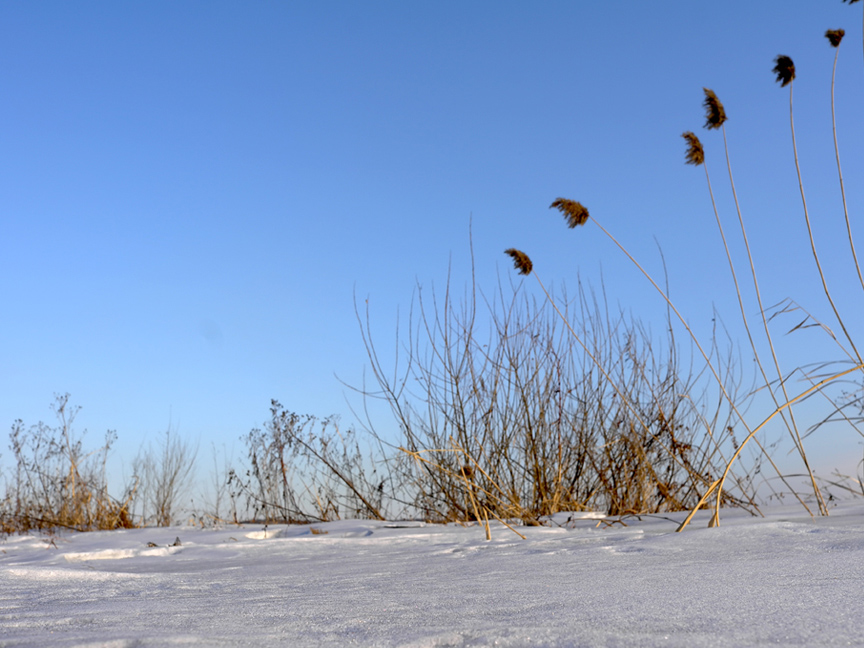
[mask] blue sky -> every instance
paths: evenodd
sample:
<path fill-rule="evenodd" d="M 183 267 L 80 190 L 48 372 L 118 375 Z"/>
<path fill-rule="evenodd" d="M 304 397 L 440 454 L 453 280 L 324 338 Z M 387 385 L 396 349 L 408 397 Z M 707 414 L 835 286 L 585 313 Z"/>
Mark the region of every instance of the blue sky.
<path fill-rule="evenodd" d="M 352 425 L 349 404 L 360 404 L 341 383 L 360 384 L 367 362 L 354 312 L 354 298 L 368 302 L 379 346 L 392 349 L 397 311 L 406 312 L 417 284 L 443 286 L 449 270 L 457 288 L 469 280 L 468 230 L 472 222 L 478 284 L 487 291 L 512 274 L 504 248 L 525 249 L 546 283 L 604 280 L 611 301 L 652 322 L 663 306 L 597 228 L 570 232 L 547 206 L 559 195 L 582 201 L 652 272 L 659 272 L 658 242 L 668 262 L 672 297 L 697 329 L 707 332 L 715 305 L 733 329 L 737 310 L 701 169 L 685 166 L 681 131 L 694 130 L 703 140 L 723 218 L 734 219 L 720 133 L 703 131 L 702 86 L 713 88 L 726 106 L 733 168 L 769 304 L 790 296 L 828 319 L 808 248 L 789 139 L 788 92 L 773 81 L 773 58 L 782 52 L 796 62 L 795 111 L 805 187 L 830 278 L 849 319 L 861 325 L 864 306 L 849 269 L 831 136 L 830 81 L 834 53 L 822 35 L 827 28 L 846 28 L 838 70 L 838 125 L 851 212 L 862 230 L 862 89 L 861 6 L 826 0 L 706 2 L 295 2 L 3 3 L 0 12 L 0 425 L 49 419 L 53 393 L 69 392 L 94 442 L 108 428 L 119 432 L 118 456 L 128 460 L 142 442 L 171 427 L 204 445 L 230 445 L 266 418 L 271 397 L 300 413 L 337 414 Z M 836 352 L 811 333 L 780 340 L 790 363 L 836 358 Z M 851 434 L 813 450 L 829 459 L 860 457 L 859 441 Z"/>

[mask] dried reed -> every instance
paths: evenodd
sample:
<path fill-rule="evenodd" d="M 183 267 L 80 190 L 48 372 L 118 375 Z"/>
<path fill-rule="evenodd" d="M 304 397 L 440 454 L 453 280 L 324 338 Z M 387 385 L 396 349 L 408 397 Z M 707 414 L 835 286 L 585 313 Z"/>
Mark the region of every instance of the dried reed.
<path fill-rule="evenodd" d="M 573 228 L 585 224 L 589 217 L 589 212 L 581 203 L 563 198 L 558 198 L 550 204 L 550 208 L 557 208 L 565 217 L 569 228 Z"/>
<path fill-rule="evenodd" d="M 513 259 L 514 267 L 521 275 L 529 275 L 532 271 L 533 265 L 528 255 L 521 251 L 513 248 L 505 250 L 505 254 L 509 255 Z"/>
<path fill-rule="evenodd" d="M 776 81 L 780 83 L 782 88 L 788 85 L 794 80 L 796 75 L 795 70 L 795 66 L 791 58 L 785 55 L 778 55 L 775 59 L 775 66 L 772 71 L 776 74 Z"/>
<path fill-rule="evenodd" d="M 713 91 L 707 88 L 703 88 L 705 96 L 703 106 L 706 111 L 706 122 L 704 127 L 708 129 L 718 129 L 726 122 L 727 118 L 724 107 Z"/>
<path fill-rule="evenodd" d="M 688 147 L 685 156 L 686 163 L 698 166 L 703 164 L 705 160 L 704 155 L 704 151 L 701 143 L 697 136 L 692 131 L 687 131 L 682 134 L 682 136 L 688 144 Z"/>

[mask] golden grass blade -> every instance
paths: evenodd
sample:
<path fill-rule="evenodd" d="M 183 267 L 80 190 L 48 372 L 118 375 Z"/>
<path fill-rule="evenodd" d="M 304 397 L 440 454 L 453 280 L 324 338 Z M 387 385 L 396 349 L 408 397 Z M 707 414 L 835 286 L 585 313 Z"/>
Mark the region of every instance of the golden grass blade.
<path fill-rule="evenodd" d="M 733 464 L 743 449 L 755 435 L 759 431 L 777 415 L 783 410 L 790 408 L 793 404 L 805 398 L 811 394 L 821 389 L 827 385 L 851 373 L 864 369 L 864 364 L 859 364 L 849 369 L 830 376 L 815 384 L 784 404 L 773 412 L 751 431 L 748 436 L 740 445 L 729 462 L 721 478 L 717 490 L 717 496 L 715 508 L 715 516 L 719 521 L 719 511 L 723 486 Z"/>
<path fill-rule="evenodd" d="M 754 339 L 746 312 L 736 270 L 714 196 L 707 164 L 703 164 L 705 175 L 714 214 L 732 276 L 743 324 L 756 362 L 766 384 L 769 382 Z M 785 386 L 766 319 L 754 263 L 733 178 L 725 125 L 722 125 L 724 146 L 729 176 L 737 213 L 750 265 L 750 269 L 766 335 L 779 379 L 783 386 L 786 399 Z M 794 488 L 789 484 L 767 451 L 757 438 L 756 443 L 778 476 L 812 517 L 812 512 Z M 800 438 L 793 418 L 792 429 L 784 417 L 784 421 L 793 439 Z M 769 390 L 776 408 L 779 404 L 773 390 Z M 796 444 L 796 448 L 803 453 L 803 445 Z"/>
<path fill-rule="evenodd" d="M 698 511 L 705 503 L 718 486 L 720 484 L 720 480 L 716 480 L 711 485 L 707 491 L 702 496 L 697 504 L 676 530 L 676 532 L 681 532 L 688 526 L 692 519 Z"/>

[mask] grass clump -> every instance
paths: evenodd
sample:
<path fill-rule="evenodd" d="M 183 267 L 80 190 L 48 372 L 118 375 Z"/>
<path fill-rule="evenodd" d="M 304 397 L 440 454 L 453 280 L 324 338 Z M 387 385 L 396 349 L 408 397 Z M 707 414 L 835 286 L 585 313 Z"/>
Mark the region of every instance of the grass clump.
<path fill-rule="evenodd" d="M 363 329 L 376 386 L 365 395 L 386 401 L 398 424 L 399 449 L 409 461 L 393 462 L 390 467 L 400 488 L 392 496 L 430 521 L 476 521 L 486 526 L 489 519 L 518 520 L 529 525 L 559 511 L 602 510 L 613 515 L 684 510 L 695 504 L 725 466 L 725 456 L 707 432 L 716 426 L 729 444 L 735 433 L 727 407 L 714 407 L 697 368 L 682 366 L 674 338 L 656 339 L 646 326 L 623 312 L 611 313 L 605 299 L 580 285 L 575 297 L 538 303 L 519 285 L 481 299 L 473 286 L 462 303 L 454 303 L 449 286 L 442 300 L 418 300 L 419 319 L 410 328 L 408 344 L 400 349 L 397 371 L 386 371 L 373 340 L 367 317 Z M 749 493 L 752 475 L 737 474 L 740 490 L 723 496 L 729 505 L 753 506 Z M 740 375 L 730 357 L 724 357 L 728 391 L 738 393 Z"/>
<path fill-rule="evenodd" d="M 52 409 L 57 419 L 57 425 L 52 427 L 41 422 L 26 428 L 22 420 L 14 422 L 10 435 L 10 445 L 15 463 L 11 483 L 7 483 L 6 496 L 0 511 L 0 524 L 5 533 L 67 529 L 82 531 L 136 527 L 131 511 L 132 491 L 119 501 L 108 494 L 105 468 L 108 454 L 116 438 L 115 432 L 107 431 L 103 444 L 94 451 L 84 451 L 83 434 L 78 435 L 73 426 L 78 409 L 69 404 L 69 394 L 56 396 Z"/>

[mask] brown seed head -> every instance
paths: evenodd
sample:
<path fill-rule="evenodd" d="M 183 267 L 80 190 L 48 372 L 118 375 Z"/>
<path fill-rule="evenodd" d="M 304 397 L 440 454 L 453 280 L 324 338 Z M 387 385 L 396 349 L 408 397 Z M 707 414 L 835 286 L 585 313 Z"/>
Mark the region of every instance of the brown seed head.
<path fill-rule="evenodd" d="M 845 29 L 838 29 L 836 30 L 827 30 L 825 33 L 826 38 L 828 39 L 831 45 L 836 48 L 839 46 L 845 34 Z"/>
<path fill-rule="evenodd" d="M 702 104 L 706 111 L 706 122 L 704 127 L 708 129 L 719 129 L 727 119 L 724 107 L 713 91 L 707 88 L 703 88 L 705 95 L 705 99 Z"/>
<path fill-rule="evenodd" d="M 550 208 L 557 208 L 565 217 L 567 221 L 568 227 L 573 228 L 586 223 L 589 217 L 589 212 L 581 203 L 563 198 L 557 198 L 550 206 Z"/>
<path fill-rule="evenodd" d="M 688 147 L 685 157 L 685 163 L 697 166 L 704 163 L 704 151 L 701 143 L 697 136 L 693 132 L 687 131 L 682 134 L 682 137 L 686 140 Z"/>
<path fill-rule="evenodd" d="M 519 274 L 525 275 L 529 275 L 533 269 L 533 265 L 528 255 L 521 251 L 513 248 L 505 250 L 505 254 L 508 254 L 513 260 L 515 269 L 519 271 Z"/>
<path fill-rule="evenodd" d="M 772 71 L 777 75 L 776 81 L 781 83 L 781 87 L 784 87 L 793 81 L 796 75 L 794 63 L 790 57 L 784 55 L 780 55 L 775 58 L 775 66 Z"/>

